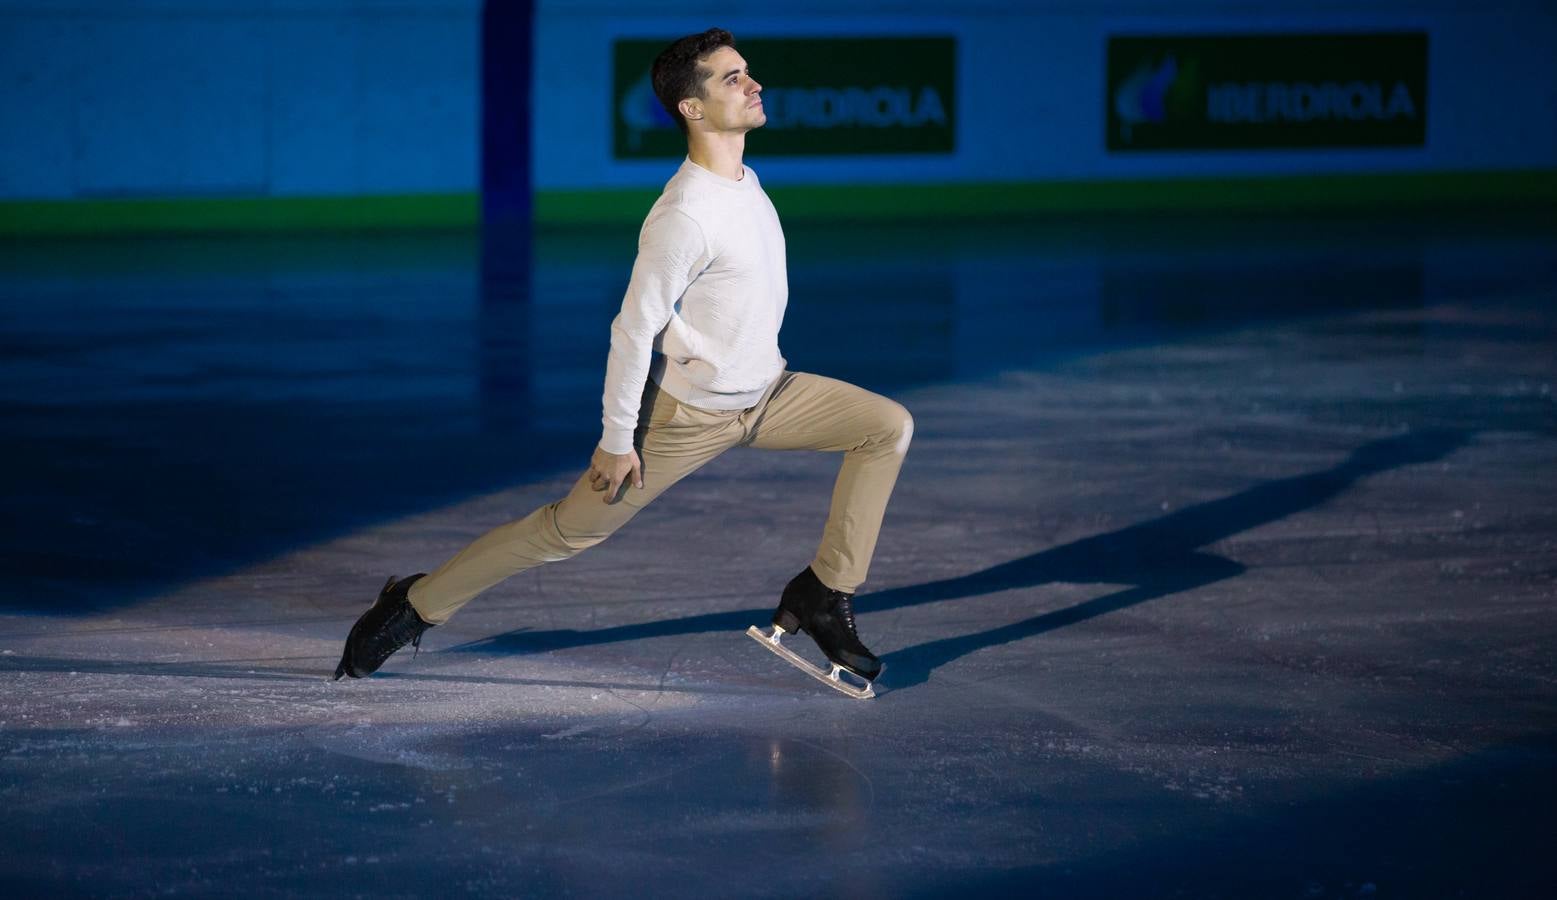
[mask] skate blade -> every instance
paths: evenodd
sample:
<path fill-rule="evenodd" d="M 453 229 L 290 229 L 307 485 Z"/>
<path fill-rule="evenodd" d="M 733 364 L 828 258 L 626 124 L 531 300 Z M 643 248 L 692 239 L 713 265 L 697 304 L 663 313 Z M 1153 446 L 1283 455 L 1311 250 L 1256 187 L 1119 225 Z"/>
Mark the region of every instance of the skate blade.
<path fill-rule="evenodd" d="M 826 685 L 846 695 L 856 699 L 871 699 L 876 696 L 872 685 L 868 681 L 862 689 L 843 680 L 840 676 L 843 670 L 835 665 L 830 673 L 802 658 L 780 643 L 780 635 L 787 634 L 775 626 L 773 635 L 763 633 L 757 626 L 751 626 L 747 630 L 746 634 L 771 651 L 797 668 Z"/>

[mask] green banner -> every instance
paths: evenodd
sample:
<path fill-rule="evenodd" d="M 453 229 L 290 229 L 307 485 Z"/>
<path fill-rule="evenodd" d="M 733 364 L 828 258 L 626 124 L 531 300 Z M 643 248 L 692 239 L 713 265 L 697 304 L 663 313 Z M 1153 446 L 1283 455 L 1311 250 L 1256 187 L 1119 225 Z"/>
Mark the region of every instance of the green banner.
<path fill-rule="evenodd" d="M 1111 151 L 1424 146 L 1427 105 L 1427 35 L 1421 31 L 1400 33 L 1324 35 L 1110 37 L 1108 44 L 1106 147 Z"/>
<path fill-rule="evenodd" d="M 768 123 L 748 136 L 749 146 L 764 156 L 951 153 L 955 148 L 955 39 L 948 37 L 922 38 L 758 38 L 738 41 L 737 48 L 760 83 Z M 684 156 L 687 142 L 653 93 L 649 71 L 655 56 L 675 38 L 660 40 L 617 40 L 614 45 L 613 134 L 614 156 L 619 159 Z"/>

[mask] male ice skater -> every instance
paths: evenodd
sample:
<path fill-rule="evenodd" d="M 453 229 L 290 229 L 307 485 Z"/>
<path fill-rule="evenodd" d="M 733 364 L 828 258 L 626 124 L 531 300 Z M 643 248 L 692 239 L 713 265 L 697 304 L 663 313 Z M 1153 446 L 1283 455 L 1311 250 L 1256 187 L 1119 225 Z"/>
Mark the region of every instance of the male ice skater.
<path fill-rule="evenodd" d="M 520 571 L 573 556 L 607 538 L 670 486 L 733 446 L 844 452 L 820 546 L 809 566 L 789 582 L 774 614 L 770 647 L 800 666 L 800 659 L 777 647 L 780 634 L 808 633 L 834 665 L 830 677 L 837 688 L 840 667 L 866 680 L 865 696 L 882 666 L 857 637 L 851 601 L 867 574 L 882 518 L 911 438 L 912 418 L 900 404 L 863 389 L 818 375 L 787 371 L 777 341 L 788 297 L 784 236 L 775 210 L 743 156 L 746 133 L 766 123 L 761 91 L 728 31 L 713 29 L 671 43 L 656 59 L 651 73 L 655 94 L 687 137 L 689 153 L 645 219 L 627 293 L 612 327 L 603 394 L 603 433 L 589 466 L 566 497 L 486 533 L 431 574 L 390 580 L 348 635 L 335 678 L 369 676 L 406 643 L 418 644 L 425 629 L 442 623 L 478 594 Z"/>

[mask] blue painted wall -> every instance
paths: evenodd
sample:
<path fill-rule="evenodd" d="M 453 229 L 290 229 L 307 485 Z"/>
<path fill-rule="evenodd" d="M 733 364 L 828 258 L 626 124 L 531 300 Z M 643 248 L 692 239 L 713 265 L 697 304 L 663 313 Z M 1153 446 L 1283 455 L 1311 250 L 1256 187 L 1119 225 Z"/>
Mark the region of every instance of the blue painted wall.
<path fill-rule="evenodd" d="M 1102 5 L 1081 2 L 963 3 L 950 15 L 948 3 L 925 0 L 863 0 L 846 5 L 807 0 L 787 3 L 634 3 L 605 0 L 552 0 L 538 4 L 535 53 L 534 182 L 538 190 L 657 186 L 668 174 L 664 161 L 615 162 L 610 156 L 610 43 L 617 37 L 659 37 L 720 25 L 742 36 L 952 33 L 959 41 L 958 151 L 947 156 L 762 159 L 760 132 L 751 142 L 751 158 L 767 180 L 782 183 L 1017 181 L 1233 174 L 1524 169 L 1557 167 L 1557 15 L 1551 2 L 1452 2 L 1376 0 L 1337 5 L 1266 0 L 1234 13 L 1213 0 L 1130 0 Z M 128 0 L 91 2 L 0 0 L 0 198 L 356 195 L 474 191 L 479 181 L 479 0 Z M 1430 33 L 1427 146 L 1397 150 L 1217 152 L 1109 155 L 1103 150 L 1104 54 L 1109 33 L 1374 30 L 1421 29 Z"/>
<path fill-rule="evenodd" d="M 0 195 L 7 198 L 346 195 L 473 191 L 477 180 L 479 0 L 176 0 L 116 0 L 112 2 L 0 2 Z"/>

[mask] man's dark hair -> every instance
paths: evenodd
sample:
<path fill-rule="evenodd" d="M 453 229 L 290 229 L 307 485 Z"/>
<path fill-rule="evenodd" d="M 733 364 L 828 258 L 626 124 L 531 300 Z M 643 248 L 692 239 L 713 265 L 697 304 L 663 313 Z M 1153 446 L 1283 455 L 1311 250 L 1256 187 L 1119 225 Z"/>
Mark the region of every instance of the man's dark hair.
<path fill-rule="evenodd" d="M 688 126 L 678 107 L 680 100 L 689 97 L 704 99 L 703 82 L 711 74 L 711 70 L 702 65 L 702 61 L 721 47 L 735 47 L 735 38 L 725 29 L 711 28 L 704 32 L 683 37 L 666 47 L 655 59 L 651 72 L 652 86 L 657 97 L 684 135 L 688 132 Z"/>

